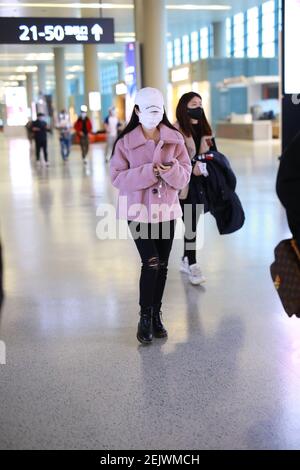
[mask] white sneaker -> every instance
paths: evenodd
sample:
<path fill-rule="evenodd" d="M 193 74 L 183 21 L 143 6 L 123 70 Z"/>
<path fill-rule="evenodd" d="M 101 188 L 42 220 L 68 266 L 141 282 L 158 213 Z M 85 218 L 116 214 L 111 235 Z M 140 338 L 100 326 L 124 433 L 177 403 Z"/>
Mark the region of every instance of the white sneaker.
<path fill-rule="evenodd" d="M 200 268 L 198 264 L 190 265 L 189 266 L 188 258 L 184 257 L 181 263 L 180 270 L 180 271 L 185 273 L 188 274 L 189 280 L 190 281 L 192 285 L 199 285 L 205 283 L 206 281 L 205 277 L 204 277 Z"/>
<path fill-rule="evenodd" d="M 84 165 L 87 165 L 88 161 L 87 158 L 84 158 L 83 161 Z"/>
<path fill-rule="evenodd" d="M 50 166 L 50 164 L 47 160 L 47 162 L 45 162 L 45 166 L 48 167 Z"/>
<path fill-rule="evenodd" d="M 187 274 L 190 274 L 190 268 L 189 264 L 188 259 L 187 257 L 184 257 L 181 262 L 180 271 L 181 272 L 183 272 Z"/>
<path fill-rule="evenodd" d="M 189 279 L 192 285 L 198 285 L 202 284 L 206 282 L 206 278 L 204 277 L 200 268 L 197 264 L 195 264 L 189 266 L 190 270 Z"/>

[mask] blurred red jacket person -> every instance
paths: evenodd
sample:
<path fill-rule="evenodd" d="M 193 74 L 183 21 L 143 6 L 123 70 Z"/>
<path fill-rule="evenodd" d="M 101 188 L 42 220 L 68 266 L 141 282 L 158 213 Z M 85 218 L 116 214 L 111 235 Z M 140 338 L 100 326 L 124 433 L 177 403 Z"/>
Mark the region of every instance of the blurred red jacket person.
<path fill-rule="evenodd" d="M 86 115 L 84 118 L 82 114 L 77 120 L 74 125 L 74 128 L 79 136 L 86 135 L 92 132 L 92 125 L 91 120 Z"/>

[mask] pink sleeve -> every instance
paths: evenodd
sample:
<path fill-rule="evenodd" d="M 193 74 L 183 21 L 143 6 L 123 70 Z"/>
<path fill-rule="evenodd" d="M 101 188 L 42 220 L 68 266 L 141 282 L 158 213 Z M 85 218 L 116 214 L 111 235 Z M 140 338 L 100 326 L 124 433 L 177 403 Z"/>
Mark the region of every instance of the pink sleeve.
<path fill-rule="evenodd" d="M 189 157 L 188 153 L 184 144 L 179 146 L 180 152 L 178 156 L 174 159 L 172 168 L 165 173 L 161 174 L 161 176 L 166 182 L 168 184 L 177 190 L 181 190 L 187 186 L 190 180 L 192 169 L 191 161 Z"/>
<path fill-rule="evenodd" d="M 136 191 L 146 189 L 154 185 L 158 180 L 153 171 L 153 163 L 148 163 L 135 168 L 129 168 L 129 164 L 122 141 L 118 141 L 114 154 L 111 160 L 110 169 L 112 185 L 123 191 Z"/>

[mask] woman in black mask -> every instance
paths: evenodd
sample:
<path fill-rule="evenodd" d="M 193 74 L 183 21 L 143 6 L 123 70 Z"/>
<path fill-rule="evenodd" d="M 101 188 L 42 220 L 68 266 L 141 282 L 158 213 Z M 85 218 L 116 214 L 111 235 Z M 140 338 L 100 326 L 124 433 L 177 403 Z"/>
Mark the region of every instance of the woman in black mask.
<path fill-rule="evenodd" d="M 199 176 L 206 177 L 205 167 L 196 160 L 197 156 L 202 155 L 210 151 L 217 150 L 210 126 L 205 115 L 202 105 L 202 99 L 200 95 L 194 92 L 190 92 L 183 95 L 180 100 L 177 107 L 176 114 L 177 121 L 175 126 L 184 136 L 186 147 L 193 165 L 193 172 L 189 186 L 180 192 L 180 199 L 183 212 L 183 220 L 185 227 L 184 252 L 180 270 L 188 275 L 190 282 L 194 285 L 198 285 L 204 283 L 205 279 L 199 266 L 196 259 L 196 232 L 199 219 L 201 206 L 204 202 L 199 200 L 199 191 L 197 187 L 200 181 Z M 190 209 L 186 210 L 188 204 Z"/>

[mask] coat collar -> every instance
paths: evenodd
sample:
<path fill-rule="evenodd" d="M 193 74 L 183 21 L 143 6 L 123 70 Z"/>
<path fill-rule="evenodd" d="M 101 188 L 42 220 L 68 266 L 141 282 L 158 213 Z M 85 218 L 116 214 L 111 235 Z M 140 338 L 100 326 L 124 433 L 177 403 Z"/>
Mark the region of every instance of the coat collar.
<path fill-rule="evenodd" d="M 185 144 L 187 148 L 189 155 L 191 159 L 195 156 L 196 151 L 196 147 L 195 142 L 192 136 L 186 136 L 181 129 L 179 124 L 177 120 L 176 123 L 174 125 L 175 128 L 179 130 L 183 136 Z"/>
<path fill-rule="evenodd" d="M 146 144 L 147 140 L 144 135 L 142 129 L 141 125 L 140 125 L 129 133 L 125 135 L 124 140 L 125 147 L 131 150 L 137 148 Z M 169 128 L 165 124 L 160 124 L 159 128 L 160 134 L 160 138 L 164 143 L 171 144 L 179 144 L 184 142 L 182 135 L 178 132 Z"/>

